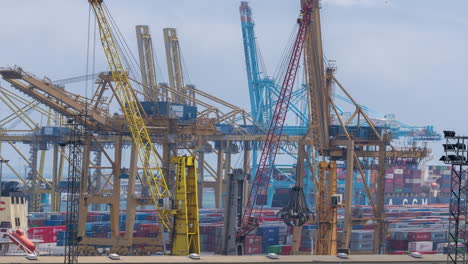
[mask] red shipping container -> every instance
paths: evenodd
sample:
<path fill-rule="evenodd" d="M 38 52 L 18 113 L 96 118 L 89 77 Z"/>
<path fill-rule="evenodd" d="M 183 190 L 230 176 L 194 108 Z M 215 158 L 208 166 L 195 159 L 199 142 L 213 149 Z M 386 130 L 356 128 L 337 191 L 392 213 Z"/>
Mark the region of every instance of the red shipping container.
<path fill-rule="evenodd" d="M 245 241 L 245 250 L 244 248 L 245 253 L 249 255 L 254 254 L 261 254 L 262 252 L 262 237 L 260 236 L 246 236 Z"/>
<path fill-rule="evenodd" d="M 290 245 L 283 245 L 281 249 L 281 255 L 290 255 L 292 250 L 292 246 Z"/>
<path fill-rule="evenodd" d="M 305 252 L 311 252 L 311 248 L 301 247 L 300 246 L 299 250 Z"/>
<path fill-rule="evenodd" d="M 431 241 L 431 232 L 419 231 L 421 232 L 408 232 L 408 241 Z"/>
<path fill-rule="evenodd" d="M 262 236 L 246 236 L 245 240 L 245 244 L 246 246 L 250 246 L 258 244 L 260 244 L 261 246 L 262 242 Z"/>
<path fill-rule="evenodd" d="M 386 183 L 384 186 L 386 191 L 393 191 L 393 189 L 394 185 L 391 183 Z"/>
<path fill-rule="evenodd" d="M 394 178 L 393 181 L 394 184 L 397 185 L 403 185 L 404 183 L 404 179 L 402 178 Z"/>
<path fill-rule="evenodd" d="M 407 250 L 408 248 L 408 241 L 406 240 L 391 240 L 390 243 L 391 249 L 396 250 Z"/>
<path fill-rule="evenodd" d="M 208 217 L 221 217 L 224 215 L 221 213 L 210 213 L 205 215 Z"/>
<path fill-rule="evenodd" d="M 257 254 L 261 254 L 262 252 L 262 244 L 257 244 L 259 245 L 246 245 L 244 251 L 245 254 L 248 255 Z"/>
<path fill-rule="evenodd" d="M 159 224 L 154 223 L 150 223 L 148 224 L 142 224 L 138 225 L 138 231 L 146 232 L 151 233 L 156 233 L 160 232 L 160 229 Z"/>
<path fill-rule="evenodd" d="M 388 184 L 393 184 L 394 180 L 393 182 L 393 179 L 385 178 L 384 180 L 385 184 L 390 183 Z"/>

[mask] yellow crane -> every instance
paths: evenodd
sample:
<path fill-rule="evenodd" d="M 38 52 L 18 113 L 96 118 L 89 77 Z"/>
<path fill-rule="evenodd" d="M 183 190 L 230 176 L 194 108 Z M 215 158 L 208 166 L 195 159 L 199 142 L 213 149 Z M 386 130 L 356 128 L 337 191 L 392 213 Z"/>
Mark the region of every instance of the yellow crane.
<path fill-rule="evenodd" d="M 96 17 L 102 45 L 115 85 L 114 92 L 126 119 L 140 161 L 143 166 L 143 178 L 146 178 L 151 197 L 157 210 L 160 223 L 167 229 L 172 229 L 171 216 L 175 215 L 176 228 L 174 229 L 173 254 L 185 255 L 189 253 L 199 253 L 198 210 L 198 202 L 192 200 L 198 201 L 196 184 L 195 158 L 176 157 L 174 161 L 178 164 L 176 202 L 173 208 L 171 204 L 171 194 L 162 171 L 157 155 L 153 145 L 140 108 L 139 102 L 133 89 L 120 55 L 118 47 L 114 39 L 110 23 L 102 0 L 88 0 Z M 189 174 L 185 174 L 188 165 Z M 183 228 L 184 224 L 191 228 Z"/>
<path fill-rule="evenodd" d="M 312 176 L 315 188 L 315 198 L 316 216 L 314 220 L 318 224 L 318 228 L 315 239 L 314 254 L 319 255 L 336 255 L 338 250 L 336 245 L 337 235 L 337 211 L 338 203 L 336 175 L 336 163 L 333 161 L 326 161 L 329 155 L 330 141 L 329 137 L 331 93 L 331 83 L 324 74 L 324 69 L 322 43 L 320 23 L 320 4 L 318 0 L 301 0 L 301 6 L 309 6 L 311 9 L 309 19 L 309 25 L 304 44 L 304 73 L 308 92 L 307 96 L 308 102 L 308 106 L 309 126 L 306 134 L 299 144 L 298 159 L 297 182 L 297 186 L 301 188 L 304 180 L 304 164 L 307 163 L 312 170 Z M 300 254 L 299 249 L 301 240 L 302 226 L 295 224 L 293 234 L 293 254 Z M 315 153 L 320 157 L 314 157 L 319 161 L 315 163 L 308 158 L 304 149 L 306 145 L 312 146 Z"/>

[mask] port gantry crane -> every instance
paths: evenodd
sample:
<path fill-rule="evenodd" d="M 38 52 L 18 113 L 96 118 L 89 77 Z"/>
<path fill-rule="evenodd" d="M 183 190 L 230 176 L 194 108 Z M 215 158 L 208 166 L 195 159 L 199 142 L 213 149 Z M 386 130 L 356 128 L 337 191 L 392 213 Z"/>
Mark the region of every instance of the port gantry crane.
<path fill-rule="evenodd" d="M 140 109 L 140 104 L 135 94 L 120 55 L 118 47 L 113 35 L 102 0 L 88 0 L 93 10 L 97 20 L 101 41 L 115 85 L 114 92 L 124 113 L 135 146 L 138 152 L 138 156 L 143 167 L 143 174 L 146 179 L 152 200 L 158 212 L 158 219 L 165 229 L 172 229 L 171 216 L 175 215 L 175 224 L 173 232 L 173 243 L 172 254 L 181 255 L 186 255 L 190 253 L 200 253 L 198 222 L 198 199 L 197 195 L 195 162 L 193 158 L 181 157 L 174 157 L 174 161 L 178 166 L 176 193 L 175 202 L 176 208 L 172 208 L 171 194 L 160 166 L 157 154 L 155 150 L 149 133 L 144 121 L 144 115 Z M 188 168 L 188 177 L 193 179 L 187 181 L 185 173 Z"/>
<path fill-rule="evenodd" d="M 234 242 L 234 238 L 228 238 L 226 253 L 232 253 L 243 254 L 243 244 L 248 234 L 258 227 L 259 221 L 266 199 L 274 162 L 279 148 L 282 132 L 289 106 L 291 96 L 299 66 L 311 14 L 311 5 L 308 3 L 302 7 L 301 16 L 298 20 L 299 27 L 281 88 L 280 92 L 267 134 L 260 158 L 259 164 L 257 169 L 243 214 L 240 219 L 235 240 L 235 249 L 233 249 Z"/>
<path fill-rule="evenodd" d="M 324 161 L 328 155 L 330 140 L 329 130 L 330 124 L 331 87 L 332 83 L 328 74 L 324 76 L 325 72 L 332 74 L 331 69 L 324 70 L 323 53 L 322 47 L 320 17 L 320 8 L 318 0 L 302 0 L 301 5 L 310 5 L 311 9 L 310 24 L 304 46 L 304 71 L 306 86 L 308 89 L 307 99 L 309 100 L 308 105 L 309 121 L 308 132 L 304 137 L 309 139 L 299 143 L 300 153 L 302 155 L 298 157 L 298 162 L 303 163 L 311 162 L 312 176 L 316 184 L 315 201 L 318 229 L 316 235 L 316 245 L 314 248 L 316 255 L 335 255 L 337 252 L 336 242 L 337 234 L 337 201 L 333 200 L 336 194 L 336 163 L 333 161 Z M 305 155 L 305 144 L 313 146 L 317 160 L 321 160 L 316 165 L 314 161 L 310 162 Z M 298 171 L 298 186 L 302 185 L 304 170 Z M 298 250 L 298 245 L 296 241 L 294 251 Z M 316 170 L 318 173 L 318 177 L 314 176 Z M 296 228 L 301 229 L 300 225 L 296 225 Z"/>
<path fill-rule="evenodd" d="M 316 21 L 319 17 L 319 1 L 304 1 L 300 4 L 303 8 L 299 31 L 295 43 L 292 56 L 272 118 L 267 140 L 262 151 L 251 192 L 238 234 L 239 241 L 258 225 L 252 211 L 255 205 L 260 204 L 260 211 L 255 213 L 260 214 L 264 202 L 257 203 L 258 195 L 265 196 L 270 183 L 270 177 L 278 147 L 277 143 L 283 128 L 290 98 L 292 93 L 292 85 L 289 84 L 291 75 L 295 76 L 302 52 L 304 52 L 304 68 L 306 79 L 308 106 L 308 115 L 297 115 L 302 119 L 303 123 L 308 125 L 307 131 L 298 144 L 298 151 L 295 187 L 291 189 L 289 203 L 279 214 L 287 224 L 295 226 L 294 234 L 300 238 L 303 224 L 309 221 L 311 213 L 307 207 L 303 189 L 305 165 L 316 168 L 318 173 L 318 180 L 314 181 L 316 189 L 315 196 L 319 227 L 317 234 L 317 245 L 315 249 L 315 254 L 336 254 L 336 206 L 332 204 L 332 199 L 336 191 L 336 163 L 323 161 L 313 165 L 307 157 L 306 145 L 312 146 L 315 152 L 324 158 L 329 145 L 329 136 L 330 104 L 331 80 L 325 82 L 323 76 L 323 56 L 320 33 L 320 23 Z M 248 78 L 251 101 L 254 116 L 265 123 L 269 121 L 270 97 L 265 95 L 274 93 L 275 83 L 268 78 L 261 79 L 258 63 L 251 11 L 247 2 L 242 2 L 240 9 Z M 315 180 L 315 168 L 311 174 Z M 299 251 L 296 242 L 294 251 Z"/>
<path fill-rule="evenodd" d="M 344 234 L 341 245 L 344 250 L 348 249 L 351 229 L 351 210 L 354 171 L 358 171 L 363 180 L 367 192 L 381 230 L 382 214 L 378 212 L 383 210 L 383 199 L 378 198 L 378 210 L 375 206 L 359 158 L 379 158 L 379 175 L 383 178 L 383 159 L 409 158 L 419 160 L 427 154 L 426 150 L 413 147 L 403 151 L 394 149 L 386 150 L 389 140 L 389 136 L 382 136 L 384 130 L 390 130 L 395 138 L 406 137 L 416 140 L 436 140 L 441 137 L 432 130 L 410 127 L 410 134 L 400 129 L 409 127 L 399 122 L 394 122 L 389 118 L 372 119 L 367 116 L 368 108 L 357 103 L 334 77 L 335 68 L 329 65 L 324 69 L 320 24 L 320 17 L 318 1 L 311 1 L 314 8 L 309 28 L 308 38 L 304 46 L 306 55 L 304 64 L 306 83 L 301 90 L 295 91 L 291 100 L 307 100 L 308 113 L 304 117 L 297 115 L 304 125 L 297 127 L 287 127 L 283 131 L 300 131 L 303 136 L 298 143 L 296 178 L 288 177 L 283 182 L 271 181 L 277 188 L 291 182 L 296 185 L 291 193 L 296 192 L 294 202 L 302 195 L 298 193 L 303 185 L 310 186 L 310 178 L 313 182 L 319 227 L 316 240 L 315 254 L 336 254 L 336 209 L 337 205 L 336 164 L 334 160 L 346 160 L 345 221 Z M 241 23 L 252 112 L 256 118 L 268 117 L 277 96 L 275 83 L 267 77 L 261 78 L 261 74 L 266 74 L 259 67 L 252 14 L 247 2 L 241 2 Z M 293 253 L 298 254 L 301 235 L 301 221 L 293 222 L 287 212 L 297 205 L 289 204 L 281 214 L 287 223 L 296 223 L 293 234 Z M 347 117 L 340 107 L 334 104 L 333 98 L 356 106 L 356 111 Z M 332 91 L 332 84 L 336 84 L 346 94 L 342 96 Z M 381 234 L 379 230 L 376 241 L 381 246 Z M 425 137 L 418 137 L 420 130 Z M 253 172 L 256 167 L 254 157 Z M 329 158 L 330 162 L 322 161 Z M 311 153 L 316 157 L 311 159 Z M 302 5 L 308 1 L 301 1 Z M 317 163 L 320 157 L 322 162 Z M 381 247 L 376 245 L 375 250 Z M 313 146 L 312 150 L 307 146 Z"/>

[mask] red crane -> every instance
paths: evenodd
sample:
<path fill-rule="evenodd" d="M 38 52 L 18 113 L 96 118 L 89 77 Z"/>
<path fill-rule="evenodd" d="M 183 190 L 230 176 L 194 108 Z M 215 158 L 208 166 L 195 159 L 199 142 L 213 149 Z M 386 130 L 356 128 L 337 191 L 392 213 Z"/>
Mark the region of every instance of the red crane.
<path fill-rule="evenodd" d="M 248 201 L 241 220 L 240 226 L 237 232 L 237 242 L 242 243 L 247 235 L 259 225 L 258 218 L 260 216 L 264 206 L 267 192 L 269 185 L 273 166 L 279 146 L 283 128 L 288 110 L 291 96 L 302 53 L 307 30 L 309 25 L 312 6 L 311 1 L 303 6 L 301 12 L 302 18 L 298 19 L 299 27 L 286 73 L 283 81 L 281 90 L 274 112 L 273 116 L 262 151 L 257 171 L 253 181 L 251 190 L 248 197 Z"/>

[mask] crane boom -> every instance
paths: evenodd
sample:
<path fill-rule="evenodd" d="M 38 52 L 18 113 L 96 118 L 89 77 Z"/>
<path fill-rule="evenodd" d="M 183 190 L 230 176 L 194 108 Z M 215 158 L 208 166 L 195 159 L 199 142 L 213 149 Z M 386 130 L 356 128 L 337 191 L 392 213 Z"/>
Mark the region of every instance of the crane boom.
<path fill-rule="evenodd" d="M 274 112 L 260 158 L 259 164 L 252 186 L 244 213 L 241 220 L 240 227 L 237 234 L 237 241 L 242 242 L 249 233 L 258 226 L 258 218 L 254 214 L 255 205 L 259 205 L 260 212 L 263 208 L 270 180 L 272 167 L 275 161 L 283 128 L 285 121 L 296 76 L 299 65 L 308 26 L 310 19 L 310 5 L 304 5 L 302 12 L 302 19 L 298 20 L 300 24 L 286 73 L 281 87 L 282 87 Z"/>
<path fill-rule="evenodd" d="M 139 103 L 130 82 L 119 52 L 118 48 L 113 36 L 111 28 L 103 4 L 103 0 L 88 0 L 91 5 L 97 20 L 101 41 L 106 58 L 115 83 L 115 93 L 118 99 L 132 135 L 133 142 L 138 152 L 138 156 L 144 167 L 143 172 L 146 179 L 147 179 L 151 197 L 158 211 L 158 215 L 161 223 L 167 228 L 170 226 L 168 211 L 160 207 L 159 199 L 170 198 L 170 192 L 168 188 L 159 163 L 156 153 L 139 107 Z"/>
<path fill-rule="evenodd" d="M 324 152 L 328 149 L 329 143 L 329 138 L 330 102 L 329 100 L 330 92 L 325 85 L 323 56 L 320 17 L 320 8 L 318 0 L 302 0 L 303 5 L 308 2 L 312 7 L 310 19 L 311 26 L 308 28 L 309 32 L 305 41 L 304 48 L 304 68 L 306 83 L 308 88 L 309 125 L 309 129 L 313 142 L 314 148 L 319 151 L 322 156 L 325 156 Z"/>

